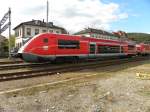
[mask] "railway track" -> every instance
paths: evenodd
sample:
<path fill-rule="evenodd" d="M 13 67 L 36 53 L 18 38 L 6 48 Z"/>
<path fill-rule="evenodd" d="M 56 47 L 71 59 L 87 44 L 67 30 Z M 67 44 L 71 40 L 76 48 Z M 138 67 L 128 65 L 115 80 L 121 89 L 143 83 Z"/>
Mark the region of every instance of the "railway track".
<path fill-rule="evenodd" d="M 31 68 L 35 67 L 38 67 L 51 65 L 51 64 L 47 62 L 45 63 L 18 63 L 10 64 L 0 65 L 0 70 L 9 70 L 13 69 L 26 68 L 33 67 Z"/>
<path fill-rule="evenodd" d="M 64 65 L 68 64 L 66 63 L 52 64 L 50 62 L 40 63 L 17 63 L 13 62 L 15 63 L 2 64 L 2 66 L 0 63 L 0 70 L 11 70 L 15 69 L 28 68 L 37 68 L 42 66 L 42 67 L 46 66 L 44 67 L 51 66 L 61 66 L 63 64 Z M 86 62 L 84 62 L 84 63 L 95 62 L 97 60 L 92 59 L 90 60 L 89 60 Z M 113 59 L 109 59 L 105 60 L 107 59 L 103 60 L 103 61 L 116 60 L 112 58 Z M 77 63 L 83 63 L 82 59 L 81 61 L 80 59 L 80 61 Z"/>
<path fill-rule="evenodd" d="M 15 64 L 24 62 L 21 60 L 8 60 L 4 61 L 5 60 L 1 61 L 0 60 L 0 65 L 11 64 Z"/>
<path fill-rule="evenodd" d="M 131 62 L 140 61 L 148 59 L 150 59 L 149 57 L 137 57 L 135 58 L 130 58 L 113 60 L 101 61 L 88 63 L 74 64 L 70 64 L 63 66 L 57 66 L 43 67 L 45 68 L 41 67 L 40 68 L 26 71 L 22 71 L 9 73 L 4 73 L 0 74 L 0 81 L 16 80 L 19 79 L 35 77 L 40 76 L 51 75 L 61 73 L 77 71 L 85 69 L 91 69 L 100 67 L 104 67 L 113 65 L 127 63 Z"/>

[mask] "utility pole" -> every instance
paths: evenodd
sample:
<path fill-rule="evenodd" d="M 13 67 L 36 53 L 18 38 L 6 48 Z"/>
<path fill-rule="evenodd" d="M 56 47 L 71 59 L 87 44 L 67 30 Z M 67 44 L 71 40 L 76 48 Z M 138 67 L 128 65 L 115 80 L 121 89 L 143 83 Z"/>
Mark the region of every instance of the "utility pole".
<path fill-rule="evenodd" d="M 0 25 L 0 36 L 1 34 L 1 23 Z"/>
<path fill-rule="evenodd" d="M 47 12 L 46 16 L 48 17 L 46 17 L 47 23 L 47 31 L 48 33 L 48 29 L 49 25 L 48 23 L 49 13 L 49 4 L 48 0 L 47 1 Z"/>
<path fill-rule="evenodd" d="M 8 44 L 9 50 L 9 58 L 11 58 L 10 49 L 11 51 L 11 40 L 10 42 L 11 34 L 11 9 L 9 7 L 9 40 L 8 38 L 9 46 Z"/>

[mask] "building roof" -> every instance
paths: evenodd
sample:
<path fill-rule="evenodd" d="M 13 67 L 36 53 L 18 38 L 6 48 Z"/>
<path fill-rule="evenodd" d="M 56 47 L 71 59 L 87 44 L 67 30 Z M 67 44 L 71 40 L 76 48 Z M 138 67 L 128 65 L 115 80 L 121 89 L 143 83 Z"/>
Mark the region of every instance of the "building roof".
<path fill-rule="evenodd" d="M 74 34 L 77 35 L 89 33 L 94 33 L 107 35 L 111 35 L 112 37 L 113 34 L 109 32 L 99 29 L 89 28 L 85 28 L 85 29 L 80 31 Z"/>
<path fill-rule="evenodd" d="M 29 25 L 34 26 L 45 27 L 49 26 L 47 27 L 52 28 L 61 29 L 63 33 L 67 33 L 67 32 L 64 28 L 54 25 L 53 22 L 49 22 L 47 26 L 47 23 L 46 22 L 39 20 L 33 20 L 31 21 L 23 22 L 16 26 L 13 30 L 14 30 L 23 25 Z"/>

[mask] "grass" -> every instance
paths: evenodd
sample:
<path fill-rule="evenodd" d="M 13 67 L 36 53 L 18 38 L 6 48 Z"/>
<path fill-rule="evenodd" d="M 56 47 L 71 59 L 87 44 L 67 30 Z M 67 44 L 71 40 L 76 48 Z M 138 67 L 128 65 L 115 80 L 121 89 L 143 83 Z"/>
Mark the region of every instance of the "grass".
<path fill-rule="evenodd" d="M 150 97 L 150 90 L 141 90 L 140 89 L 139 94 L 143 96 L 147 96 Z"/>

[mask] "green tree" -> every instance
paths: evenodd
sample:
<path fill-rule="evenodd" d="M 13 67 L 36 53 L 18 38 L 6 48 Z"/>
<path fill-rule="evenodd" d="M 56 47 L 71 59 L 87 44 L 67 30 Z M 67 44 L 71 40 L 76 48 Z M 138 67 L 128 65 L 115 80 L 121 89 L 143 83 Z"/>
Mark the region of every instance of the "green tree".
<path fill-rule="evenodd" d="M 8 52 L 8 39 L 6 39 L 2 44 L 4 51 L 4 52 Z"/>
<path fill-rule="evenodd" d="M 11 48 L 15 47 L 15 35 L 11 35 L 10 40 L 10 48 Z"/>
<path fill-rule="evenodd" d="M 145 43 L 150 43 L 150 34 L 144 33 L 128 33 L 128 38 L 129 38 L 137 42 L 138 43 L 144 42 Z"/>
<path fill-rule="evenodd" d="M 6 39 L 2 42 L 2 47 L 1 51 L 4 52 L 5 56 L 8 56 L 9 47 L 9 43 L 8 38 Z M 13 35 L 11 35 L 10 40 L 10 48 L 16 47 L 15 46 L 15 36 Z"/>
<path fill-rule="evenodd" d="M 1 44 L 1 49 L 0 49 L 2 54 L 0 55 L 3 57 L 7 57 L 8 55 L 8 39 L 5 39 Z"/>

